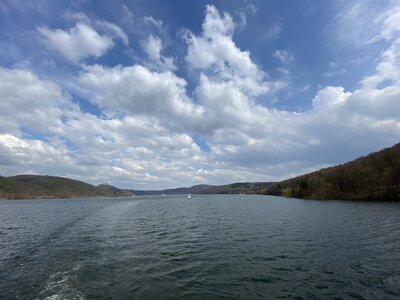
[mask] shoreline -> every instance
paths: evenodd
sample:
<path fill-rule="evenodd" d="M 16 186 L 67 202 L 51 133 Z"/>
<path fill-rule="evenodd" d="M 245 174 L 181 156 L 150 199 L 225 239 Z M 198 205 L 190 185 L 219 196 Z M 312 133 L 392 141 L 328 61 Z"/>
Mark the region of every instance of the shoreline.
<path fill-rule="evenodd" d="M 75 199 L 77 200 L 82 199 L 86 199 L 90 198 L 94 199 L 105 198 L 125 198 L 134 197 L 134 195 L 124 196 L 108 196 L 104 195 L 106 196 L 83 196 L 63 197 L 42 197 L 22 198 L 0 198 L 0 201 L 4 201 L 5 200 L 10 201 L 29 200 L 60 200 Z"/>
<path fill-rule="evenodd" d="M 118 198 L 126 198 L 149 197 L 158 197 L 164 195 L 128 195 L 124 196 L 84 196 L 62 197 L 50 197 L 20 198 L 0 198 L 0 201 L 6 201 L 43 200 L 81 200 L 85 199 Z M 264 196 L 277 197 L 290 200 L 320 201 L 329 201 L 352 202 L 358 202 L 381 203 L 398 203 L 398 200 L 390 199 L 328 199 L 323 199 L 303 198 L 287 197 L 280 195 L 258 194 L 244 194 L 247 196 Z M 201 196 L 214 195 L 235 195 L 240 196 L 240 194 L 233 193 L 213 194 L 202 194 L 191 194 Z M 166 196 L 184 196 L 187 194 L 171 194 Z"/>

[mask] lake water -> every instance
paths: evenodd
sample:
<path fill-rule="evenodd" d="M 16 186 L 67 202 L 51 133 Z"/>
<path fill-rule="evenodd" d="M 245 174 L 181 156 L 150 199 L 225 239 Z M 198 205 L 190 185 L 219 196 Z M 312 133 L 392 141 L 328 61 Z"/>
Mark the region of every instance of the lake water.
<path fill-rule="evenodd" d="M 245 196 L 242 201 L 238 195 L 194 195 L 190 201 L 184 196 L 159 196 L 111 199 L 40 200 L 0 201 L 0 299 L 400 299 L 400 203 L 389 203 L 299 200 L 265 196 Z"/>

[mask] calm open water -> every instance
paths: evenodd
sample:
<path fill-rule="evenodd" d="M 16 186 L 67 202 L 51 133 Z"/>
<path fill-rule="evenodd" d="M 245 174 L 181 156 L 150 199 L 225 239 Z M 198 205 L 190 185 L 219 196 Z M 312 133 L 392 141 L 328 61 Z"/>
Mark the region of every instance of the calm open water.
<path fill-rule="evenodd" d="M 238 195 L 194 195 L 190 201 L 184 196 L 159 196 L 111 199 L 44 200 L 0 201 L 0 299 L 400 299 L 400 203 L 388 203 L 297 200 L 266 196 L 246 196 L 242 201 Z"/>

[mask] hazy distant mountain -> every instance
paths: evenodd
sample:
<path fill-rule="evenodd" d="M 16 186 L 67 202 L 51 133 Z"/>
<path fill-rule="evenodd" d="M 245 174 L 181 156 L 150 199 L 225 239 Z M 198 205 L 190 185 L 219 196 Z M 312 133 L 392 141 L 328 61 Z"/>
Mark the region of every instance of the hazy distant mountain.
<path fill-rule="evenodd" d="M 357 200 L 361 199 L 372 200 L 400 200 L 400 143 L 394 146 L 344 164 L 329 168 L 324 169 L 308 174 L 274 184 L 268 189 L 267 194 L 280 195 L 291 197 L 314 199 L 348 199 Z"/>
<path fill-rule="evenodd" d="M 97 197 L 102 196 L 106 197 L 131 195 L 129 192 L 118 190 L 109 190 L 103 187 L 98 187 L 79 181 L 66 178 L 49 176 L 27 175 L 18 175 L 20 176 L 6 177 L 0 176 L 0 198 L 13 199 L 47 198 L 63 198 L 86 197 Z"/>
<path fill-rule="evenodd" d="M 269 187 L 273 183 L 253 183 L 247 182 L 245 183 L 235 183 L 224 185 L 197 185 L 190 187 L 183 187 L 174 189 L 158 190 L 130 190 L 133 194 L 138 195 L 159 195 L 166 194 L 164 195 L 183 194 L 237 194 L 241 193 L 246 194 L 262 194 L 266 192 Z"/>
<path fill-rule="evenodd" d="M 188 187 L 183 187 L 171 189 L 159 190 L 128 190 L 130 191 L 135 195 L 160 195 L 164 194 L 166 195 L 187 194 L 189 193 L 194 194 L 199 193 L 203 190 L 204 190 L 214 186 L 211 185 L 194 185 L 196 186 Z"/>

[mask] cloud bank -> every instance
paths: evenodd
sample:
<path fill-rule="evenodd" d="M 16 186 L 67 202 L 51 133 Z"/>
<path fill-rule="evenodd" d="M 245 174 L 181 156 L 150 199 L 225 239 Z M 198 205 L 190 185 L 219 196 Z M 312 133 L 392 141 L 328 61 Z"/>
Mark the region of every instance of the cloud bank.
<path fill-rule="evenodd" d="M 222 183 L 238 181 L 269 181 L 278 180 L 322 167 L 342 162 L 398 142 L 400 135 L 400 29 L 397 21 L 398 8 L 382 14 L 375 25 L 381 29 L 375 39 L 369 39 L 369 44 L 384 38 L 387 46 L 378 57 L 375 70 L 359 79 L 358 87 L 350 91 L 341 86 L 327 86 L 319 89 L 312 100 L 311 108 L 302 112 L 267 106 L 259 99 L 268 99 L 286 87 L 285 83 L 275 78 L 256 61 L 249 50 L 241 49 L 235 42 L 235 30 L 244 26 L 235 24 L 231 15 L 208 4 L 199 34 L 185 29 L 182 35 L 185 44 L 185 53 L 182 60 L 187 71 L 187 78 L 171 56 L 166 56 L 162 38 L 155 33 L 146 34 L 138 43 L 144 54 L 144 59 L 130 64 L 109 65 L 100 63 L 88 64 L 87 60 L 104 57 L 115 47 L 117 38 L 126 48 L 133 42 L 120 26 L 106 21 L 79 21 L 69 29 L 51 29 L 45 25 L 37 27 L 38 37 L 51 52 L 71 62 L 79 70 L 68 77 L 84 99 L 82 103 L 68 88 L 30 69 L 0 67 L 0 164 L 3 175 L 29 173 L 67 176 L 95 183 L 109 182 L 121 187 L 138 188 L 161 188 L 202 183 Z M 271 56 L 284 65 L 294 64 L 295 55 L 288 50 L 277 49 Z M 86 101 L 97 113 L 85 110 Z"/>

